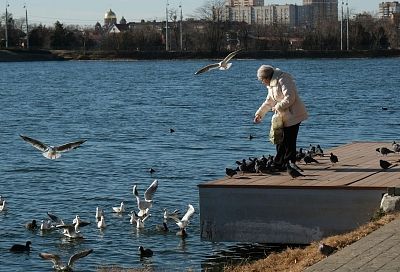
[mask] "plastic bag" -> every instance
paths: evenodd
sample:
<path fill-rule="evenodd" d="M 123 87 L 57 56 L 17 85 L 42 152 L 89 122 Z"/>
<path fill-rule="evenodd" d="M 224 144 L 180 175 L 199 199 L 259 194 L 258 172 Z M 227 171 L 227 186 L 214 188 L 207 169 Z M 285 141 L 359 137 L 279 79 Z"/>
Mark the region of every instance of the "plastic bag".
<path fill-rule="evenodd" d="M 281 115 L 277 113 L 274 113 L 271 120 L 271 126 L 269 135 L 269 139 L 271 143 L 275 145 L 278 144 L 282 143 L 283 139 L 283 121 Z"/>

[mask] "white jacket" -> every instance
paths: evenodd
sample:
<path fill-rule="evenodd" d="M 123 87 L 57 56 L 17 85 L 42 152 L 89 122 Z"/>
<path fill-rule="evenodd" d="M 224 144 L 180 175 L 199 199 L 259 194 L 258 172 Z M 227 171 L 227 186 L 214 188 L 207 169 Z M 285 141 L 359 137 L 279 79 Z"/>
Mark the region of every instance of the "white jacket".
<path fill-rule="evenodd" d="M 284 127 L 287 127 L 295 125 L 307 119 L 308 118 L 308 114 L 305 106 L 298 94 L 295 82 L 291 75 L 282 71 L 276 68 L 275 70 L 270 83 L 268 87 L 268 94 L 265 101 L 259 108 L 255 114 L 263 118 L 266 114 L 269 111 L 274 107 L 282 117 L 283 121 Z"/>

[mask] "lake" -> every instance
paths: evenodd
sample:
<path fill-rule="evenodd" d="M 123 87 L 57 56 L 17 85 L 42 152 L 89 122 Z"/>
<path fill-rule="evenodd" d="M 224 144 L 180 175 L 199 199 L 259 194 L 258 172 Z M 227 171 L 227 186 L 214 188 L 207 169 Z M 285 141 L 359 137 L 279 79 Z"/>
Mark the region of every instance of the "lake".
<path fill-rule="evenodd" d="M 226 167 L 235 167 L 235 161 L 250 157 L 274 154 L 274 146 L 267 141 L 271 114 L 259 125 L 252 124 L 254 113 L 265 99 L 266 89 L 257 79 L 256 72 L 260 64 L 270 64 L 289 72 L 295 77 L 300 94 L 311 116 L 299 127 L 298 148 L 318 144 L 325 149 L 354 141 L 400 141 L 399 96 L 399 77 L 400 63 L 398 58 L 374 59 L 300 59 L 248 60 L 234 59 L 231 69 L 226 71 L 215 70 L 195 76 L 194 71 L 214 60 L 131 61 L 91 61 L 0 63 L 3 75 L 0 79 L 0 148 L 1 152 L 0 173 L 0 193 L 7 201 L 8 211 L 0 213 L 0 271 L 52 271 L 52 264 L 38 257 L 39 252 L 58 253 L 66 262 L 71 254 L 84 249 L 93 248 L 93 253 L 75 264 L 77 271 L 95 271 L 98 267 L 115 265 L 126 268 L 152 267 L 156 270 L 204 270 L 243 257 L 243 248 L 246 256 L 260 245 L 237 245 L 233 243 L 213 243 L 200 240 L 198 184 L 223 177 Z M 76 214 L 92 224 L 81 229 L 85 239 L 74 241 L 67 240 L 57 231 L 46 233 L 27 231 L 24 226 L 29 221 L 46 219 L 48 210 L 70 223 Z M 131 188 L 136 184 L 141 195 L 155 178 L 160 183 L 144 230 L 138 230 L 129 223 L 129 212 L 137 207 Z M 190 203 L 196 208 L 188 229 L 189 236 L 184 240 L 176 236 L 177 227 L 173 221 L 169 221 L 170 233 L 158 233 L 155 225 L 161 225 L 164 207 L 170 210 L 179 209 L 183 215 Z M 46 160 L 39 152 L 20 138 L 20 133 L 53 145 L 57 145 L 81 139 L 88 139 L 80 148 L 63 154 L 59 160 Z M 15 243 L 25 244 L 27 240 L 32 241 L 32 254 L 12 254 L 8 249 Z M 103 232 L 97 229 L 95 221 L 96 206 L 104 208 L 107 227 Z M 141 259 L 138 254 L 139 245 L 153 249 L 154 257 Z M 128 210 L 122 217 L 112 212 L 112 207 L 119 205 L 123 200 Z M 149 174 L 149 167 L 157 171 Z"/>

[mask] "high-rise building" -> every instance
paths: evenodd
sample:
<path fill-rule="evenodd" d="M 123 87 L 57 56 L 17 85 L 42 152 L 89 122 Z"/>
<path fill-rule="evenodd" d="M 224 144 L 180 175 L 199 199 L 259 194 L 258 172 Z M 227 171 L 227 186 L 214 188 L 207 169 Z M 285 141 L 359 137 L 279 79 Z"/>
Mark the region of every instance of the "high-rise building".
<path fill-rule="evenodd" d="M 323 22 L 334 22 L 338 21 L 338 0 L 303 0 L 303 6 L 309 7 L 310 16 L 312 23 L 312 24 L 317 25 L 322 23 Z"/>
<path fill-rule="evenodd" d="M 264 0 L 225 0 L 225 6 L 235 7 L 238 6 L 264 6 Z"/>
<path fill-rule="evenodd" d="M 400 6 L 399 2 L 395 1 L 393 2 L 383 2 L 379 4 L 379 17 L 381 18 L 385 17 L 389 17 L 393 14 L 400 13 Z"/>

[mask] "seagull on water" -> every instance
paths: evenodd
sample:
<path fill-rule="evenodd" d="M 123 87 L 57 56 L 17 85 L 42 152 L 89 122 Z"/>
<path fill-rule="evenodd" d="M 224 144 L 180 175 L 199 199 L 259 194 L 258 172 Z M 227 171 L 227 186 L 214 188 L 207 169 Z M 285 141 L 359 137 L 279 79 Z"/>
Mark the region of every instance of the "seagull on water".
<path fill-rule="evenodd" d="M 101 220 L 101 216 L 105 214 L 104 213 L 102 209 L 98 207 L 96 207 L 96 222 L 100 221 Z"/>
<path fill-rule="evenodd" d="M 74 142 L 72 142 L 57 146 L 52 146 L 45 144 L 42 142 L 38 140 L 28 137 L 29 136 L 20 135 L 21 138 L 25 141 L 29 143 L 34 147 L 43 153 L 41 154 L 48 159 L 57 159 L 61 157 L 61 153 L 69 151 L 77 148 L 87 140 L 81 140 Z"/>
<path fill-rule="evenodd" d="M 1 202 L 0 200 L 0 212 L 7 210 L 6 209 L 6 201 L 4 198 Z"/>
<path fill-rule="evenodd" d="M 152 207 L 153 201 L 153 197 L 158 187 L 158 181 L 156 178 L 147 189 L 144 194 L 144 199 L 140 199 L 139 194 L 137 189 L 137 185 L 133 185 L 133 193 L 136 198 L 139 211 L 138 214 L 139 217 L 142 217 L 147 214 L 149 209 Z"/>
<path fill-rule="evenodd" d="M 241 51 L 243 50 L 241 49 L 240 49 L 233 52 L 232 52 L 221 61 L 217 63 L 210 64 L 198 70 L 195 74 L 196 75 L 206 72 L 213 69 L 226 70 L 230 68 L 232 64 L 228 62 L 237 54 Z"/>
<path fill-rule="evenodd" d="M 186 229 L 186 228 L 189 224 L 189 220 L 192 215 L 193 215 L 195 211 L 194 207 L 190 204 L 189 203 L 188 208 L 184 216 L 180 219 L 179 218 L 177 215 L 170 215 L 169 218 L 173 219 L 176 223 L 180 229 L 181 230 L 177 232 L 177 235 L 182 236 L 183 238 L 187 236 Z"/>
<path fill-rule="evenodd" d="M 119 207 L 112 207 L 113 211 L 120 214 L 124 212 L 125 212 L 125 206 L 123 201 L 121 202 Z"/>
<path fill-rule="evenodd" d="M 106 228 L 106 224 L 105 222 L 104 215 L 101 215 L 100 219 L 97 223 L 97 227 L 100 229 L 102 229 Z"/>
<path fill-rule="evenodd" d="M 75 262 L 79 259 L 85 257 L 94 251 L 92 250 L 94 249 L 88 249 L 90 250 L 85 250 L 72 255 L 69 259 L 68 263 L 65 265 L 61 260 L 60 256 L 55 254 L 47 253 L 39 253 L 39 256 L 43 259 L 51 261 L 53 264 L 53 268 L 57 271 L 63 271 L 70 272 L 74 271 L 72 269 Z"/>
<path fill-rule="evenodd" d="M 146 214 L 146 215 L 142 217 L 138 215 L 135 211 L 132 211 L 130 217 L 130 224 L 136 224 L 136 228 L 139 229 L 143 229 L 144 227 L 144 223 L 147 218 L 151 216 L 151 214 Z"/>

